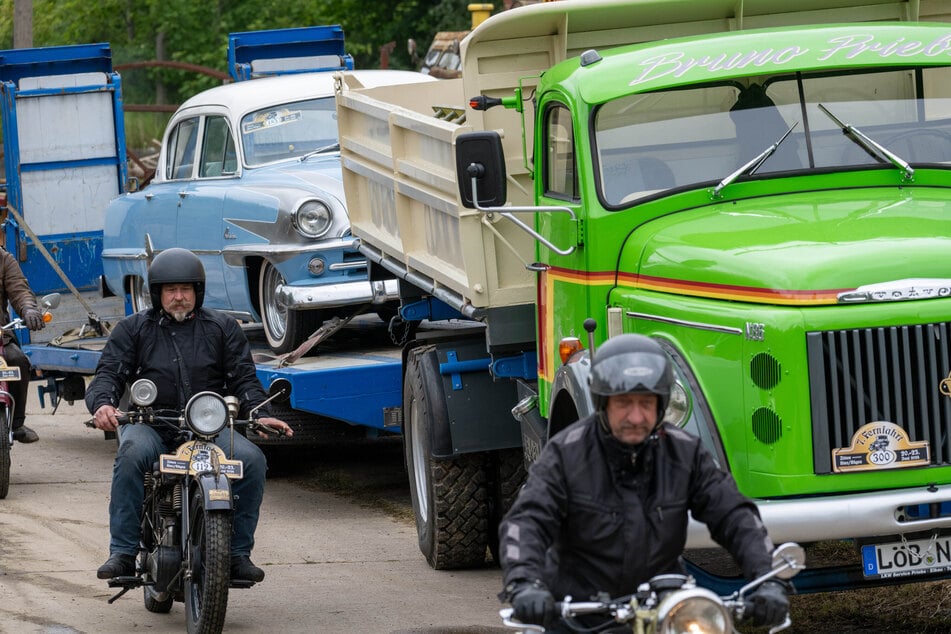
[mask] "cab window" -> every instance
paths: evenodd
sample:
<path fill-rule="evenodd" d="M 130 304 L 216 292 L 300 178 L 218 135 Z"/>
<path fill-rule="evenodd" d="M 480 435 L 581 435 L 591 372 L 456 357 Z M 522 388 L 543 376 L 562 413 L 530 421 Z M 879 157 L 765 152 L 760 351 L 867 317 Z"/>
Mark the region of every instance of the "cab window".
<path fill-rule="evenodd" d="M 559 105 L 549 108 L 545 118 L 545 124 L 547 144 L 545 150 L 545 196 L 567 200 L 578 200 L 579 191 L 575 159 L 575 147 L 572 123 L 569 110 L 565 107 Z"/>

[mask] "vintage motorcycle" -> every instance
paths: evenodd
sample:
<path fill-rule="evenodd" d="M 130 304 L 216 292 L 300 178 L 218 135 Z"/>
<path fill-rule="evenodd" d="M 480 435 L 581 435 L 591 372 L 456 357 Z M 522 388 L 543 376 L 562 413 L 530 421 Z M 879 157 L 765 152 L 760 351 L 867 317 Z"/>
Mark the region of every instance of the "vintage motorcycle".
<path fill-rule="evenodd" d="M 29 377 L 20 377 L 20 367 L 7 365 L 3 358 L 4 348 L 2 333 L 11 332 L 15 338 L 18 331 L 25 328 L 22 318 L 18 317 L 5 325 L 0 326 L 0 499 L 4 499 L 7 495 L 9 490 L 11 461 L 11 451 L 13 443 L 12 426 L 12 421 L 15 399 L 9 390 L 9 382 L 24 380 L 29 381 Z M 43 314 L 43 318 L 46 323 L 52 320 L 52 310 L 56 309 L 59 305 L 61 297 L 57 292 L 44 296 L 40 301 L 40 308 Z"/>
<path fill-rule="evenodd" d="M 172 454 L 161 454 L 152 471 L 144 473 L 145 498 L 141 514 L 140 544 L 135 576 L 110 578 L 108 586 L 122 589 L 108 601 L 113 602 L 131 589 L 142 587 L 145 608 L 151 612 L 168 613 L 175 601 L 184 601 L 188 634 L 209 634 L 222 632 L 230 588 L 250 588 L 255 582 L 230 579 L 230 545 L 234 504 L 230 480 L 243 478 L 243 462 L 228 458 L 224 450 L 211 440 L 228 428 L 233 437 L 237 428 L 245 427 L 250 431 L 279 432 L 255 422 L 252 409 L 248 420 L 237 420 L 238 398 L 205 391 L 195 394 L 188 401 L 183 412 L 151 409 L 157 395 L 156 385 L 148 379 L 139 379 L 130 386 L 130 407 L 127 413 L 119 417 L 120 424 L 167 425 L 179 431 L 181 443 Z M 266 403 L 279 398 L 281 393 L 273 393 Z"/>
<path fill-rule="evenodd" d="M 790 579 L 805 567 L 805 554 L 803 549 L 795 543 L 786 543 L 776 548 L 773 554 L 773 566 L 771 571 L 752 581 L 731 595 L 722 598 L 706 588 L 698 587 L 692 577 L 674 574 L 658 575 L 639 587 L 636 593 L 624 597 L 594 601 L 575 602 L 569 597 L 555 605 L 559 616 L 569 630 L 579 632 L 597 632 L 621 626 L 636 634 L 730 634 L 734 632 L 733 623 L 742 620 L 750 608 L 745 596 L 769 579 Z M 526 632 L 546 632 L 543 626 L 521 623 L 513 618 L 511 607 L 500 610 L 503 625 Z M 601 625 L 581 624 L 574 619 L 583 615 L 601 615 L 605 618 Z M 787 614 L 785 622 L 768 630 L 773 634 L 789 627 L 792 621 Z"/>

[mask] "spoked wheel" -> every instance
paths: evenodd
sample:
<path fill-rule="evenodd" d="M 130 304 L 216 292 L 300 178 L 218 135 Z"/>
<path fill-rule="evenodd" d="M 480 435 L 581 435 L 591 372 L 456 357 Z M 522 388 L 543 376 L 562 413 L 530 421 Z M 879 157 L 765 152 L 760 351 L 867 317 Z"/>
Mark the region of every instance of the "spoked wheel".
<path fill-rule="evenodd" d="M 294 350 L 311 334 L 316 330 L 320 319 L 320 311 L 310 310 L 291 310 L 278 296 L 277 290 L 280 285 L 285 284 L 285 280 L 279 271 L 269 262 L 264 262 L 261 269 L 259 281 L 259 302 L 265 334 L 269 345 L 275 353 L 282 354 Z"/>
<path fill-rule="evenodd" d="M 132 312 L 137 312 L 151 307 L 151 299 L 149 291 L 142 278 L 137 276 L 129 279 L 127 291 L 131 301 Z"/>
<path fill-rule="evenodd" d="M 433 425 L 447 415 L 435 350 L 431 348 L 418 348 L 411 352 L 404 387 L 404 416 L 403 439 L 406 463 L 410 473 L 410 489 L 420 548 L 431 567 L 436 570 L 482 566 L 485 562 L 488 542 L 487 489 L 483 455 L 467 454 L 444 460 L 433 460 L 431 436 Z"/>
<path fill-rule="evenodd" d="M 8 494 L 10 478 L 11 460 L 10 452 L 12 443 L 11 428 L 12 421 L 10 408 L 4 405 L 0 405 L 0 499 L 4 499 Z"/>
<path fill-rule="evenodd" d="M 184 599 L 187 623 L 188 634 L 216 634 L 222 631 L 226 613 L 230 580 L 230 556 L 231 512 L 222 510 L 204 511 L 201 492 L 197 490 L 191 498 L 191 524 L 186 546 L 190 559 L 190 574 L 186 577 L 184 585 Z"/>

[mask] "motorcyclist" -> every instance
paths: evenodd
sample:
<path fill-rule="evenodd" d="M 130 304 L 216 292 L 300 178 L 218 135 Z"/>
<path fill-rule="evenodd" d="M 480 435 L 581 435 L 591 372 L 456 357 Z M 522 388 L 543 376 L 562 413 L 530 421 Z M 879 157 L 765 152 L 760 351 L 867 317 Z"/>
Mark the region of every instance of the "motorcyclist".
<path fill-rule="evenodd" d="M 45 327 L 42 312 L 38 309 L 35 297 L 15 257 L 0 247 L 0 318 L 3 324 L 9 323 L 8 302 L 20 316 L 29 330 L 36 331 Z M 23 443 L 33 443 L 40 439 L 38 434 L 25 424 L 25 412 L 31 368 L 30 361 L 18 346 L 13 333 L 5 330 L 2 334 L 3 346 L 3 359 L 9 365 L 19 367 L 21 380 L 8 382 L 8 389 L 14 400 L 14 405 L 11 423 L 13 440 Z"/>
<path fill-rule="evenodd" d="M 748 580 L 770 571 L 772 544 L 753 502 L 739 493 L 731 475 L 719 469 L 699 438 L 663 421 L 674 378 L 668 357 L 657 342 L 645 336 L 628 334 L 609 339 L 595 352 L 589 386 L 596 413 L 573 424 L 551 438 L 529 470 L 527 481 L 499 527 L 500 551 L 504 588 L 499 598 L 512 604 L 515 619 L 556 628 L 553 602 L 569 595 L 578 600 L 593 599 L 600 591 L 614 597 L 632 594 L 641 583 L 660 573 L 684 573 L 680 557 L 686 542 L 688 512 L 707 525 L 714 539 L 730 552 Z M 783 622 L 789 605 L 785 582 L 767 581 L 751 595 L 753 623 L 759 626 Z"/>
<path fill-rule="evenodd" d="M 148 378 L 158 386 L 155 408 L 182 410 L 191 395 L 207 390 L 240 398 L 242 418 L 267 397 L 256 375 L 248 341 L 236 320 L 222 313 L 202 307 L 206 274 L 198 257 L 187 249 L 171 248 L 156 255 L 149 269 L 149 285 L 152 307 L 121 320 L 111 333 L 84 398 L 97 428 L 107 431 L 118 430 L 119 403 L 128 385 L 140 378 Z M 161 455 L 174 449 L 175 431 L 166 427 L 138 424 L 122 426 L 113 472 L 110 503 L 110 558 L 96 571 L 99 579 L 133 575 L 139 539 L 139 514 L 144 498 L 143 475 Z M 264 571 L 252 563 L 250 557 L 264 489 L 266 460 L 262 450 L 239 433 L 234 435 L 234 446 L 227 432 L 218 444 L 232 457 L 243 461 L 245 477 L 232 482 L 236 502 L 231 543 L 231 578 L 258 582 L 264 579 Z M 272 417 L 266 406 L 258 409 L 259 422 L 292 437 L 293 433 L 287 423 Z"/>

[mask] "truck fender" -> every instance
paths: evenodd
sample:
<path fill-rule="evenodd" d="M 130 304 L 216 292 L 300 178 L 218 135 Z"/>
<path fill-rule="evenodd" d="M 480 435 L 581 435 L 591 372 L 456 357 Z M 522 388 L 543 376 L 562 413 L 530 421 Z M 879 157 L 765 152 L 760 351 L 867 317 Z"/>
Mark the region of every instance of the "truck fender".
<path fill-rule="evenodd" d="M 231 485 L 227 477 L 223 474 L 204 473 L 195 476 L 195 480 L 202 493 L 203 503 L 203 507 L 205 511 L 223 510 L 229 510 L 233 508 Z"/>
<path fill-rule="evenodd" d="M 552 436 L 574 422 L 591 414 L 595 411 L 589 388 L 590 366 L 590 352 L 586 349 L 575 354 L 557 370 L 552 385 L 549 407 L 548 438 Z"/>

